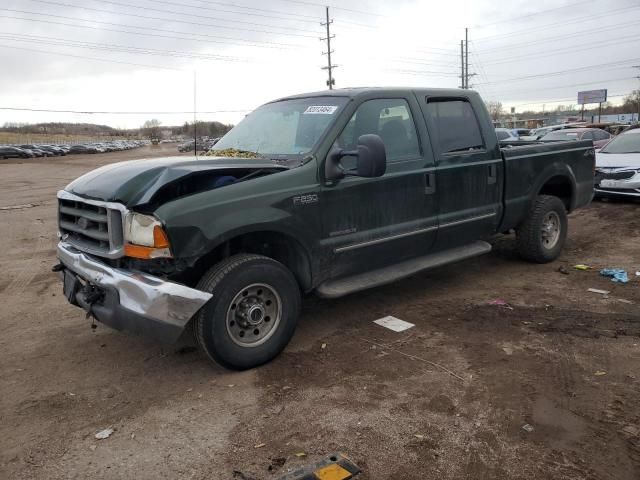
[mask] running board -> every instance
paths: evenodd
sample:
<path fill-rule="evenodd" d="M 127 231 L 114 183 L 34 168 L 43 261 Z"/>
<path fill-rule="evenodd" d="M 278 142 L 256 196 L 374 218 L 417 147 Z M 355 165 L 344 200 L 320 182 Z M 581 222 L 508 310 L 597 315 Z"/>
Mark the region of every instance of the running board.
<path fill-rule="evenodd" d="M 375 270 L 325 282 L 316 289 L 317 295 L 323 298 L 336 298 L 373 287 L 381 286 L 412 275 L 421 271 L 431 269 L 490 252 L 492 248 L 490 244 L 484 241 L 478 241 L 467 245 L 424 256 L 403 261 L 399 263 Z"/>

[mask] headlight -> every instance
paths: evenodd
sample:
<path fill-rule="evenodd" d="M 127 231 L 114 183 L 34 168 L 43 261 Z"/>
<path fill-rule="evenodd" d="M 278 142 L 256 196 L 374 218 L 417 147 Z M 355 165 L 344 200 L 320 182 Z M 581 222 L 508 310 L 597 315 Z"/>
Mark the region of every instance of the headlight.
<path fill-rule="evenodd" d="M 125 245 L 124 252 L 126 256 L 145 259 L 160 258 L 171 258 L 170 246 L 167 235 L 164 231 L 160 222 L 153 216 L 130 212 L 125 219 L 125 229 L 124 233 Z"/>

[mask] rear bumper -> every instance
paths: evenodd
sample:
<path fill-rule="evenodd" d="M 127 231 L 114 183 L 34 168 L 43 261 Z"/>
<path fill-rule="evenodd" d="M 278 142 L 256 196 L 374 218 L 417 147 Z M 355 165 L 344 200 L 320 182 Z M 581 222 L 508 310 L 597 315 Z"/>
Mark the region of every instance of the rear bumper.
<path fill-rule="evenodd" d="M 57 255 L 62 267 L 60 271 L 64 282 L 64 292 L 69 302 L 91 312 L 97 320 L 113 328 L 151 337 L 167 343 L 173 343 L 180 337 L 189 321 L 212 296 L 205 292 L 139 272 L 134 272 L 111 267 L 63 242 L 59 242 L 57 249 Z"/>

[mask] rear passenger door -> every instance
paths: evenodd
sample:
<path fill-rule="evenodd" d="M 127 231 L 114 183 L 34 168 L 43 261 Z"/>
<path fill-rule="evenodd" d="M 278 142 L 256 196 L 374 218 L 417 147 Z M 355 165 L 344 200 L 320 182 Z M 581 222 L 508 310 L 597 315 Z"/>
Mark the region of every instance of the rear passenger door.
<path fill-rule="evenodd" d="M 497 227 L 502 210 L 501 200 L 503 179 L 503 164 L 495 133 L 485 108 L 478 112 L 468 97 L 447 97 L 429 96 L 422 99 L 422 105 L 431 140 L 436 164 L 436 180 L 439 210 L 439 228 L 435 248 L 440 250 L 468 243 L 493 234 Z"/>

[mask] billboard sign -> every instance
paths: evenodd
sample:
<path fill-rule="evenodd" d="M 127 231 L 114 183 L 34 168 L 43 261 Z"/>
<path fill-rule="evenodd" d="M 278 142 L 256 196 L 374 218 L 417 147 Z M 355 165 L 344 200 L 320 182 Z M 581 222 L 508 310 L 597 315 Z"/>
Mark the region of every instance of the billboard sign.
<path fill-rule="evenodd" d="M 580 105 L 606 102 L 607 98 L 607 89 L 600 89 L 598 90 L 594 90 L 578 92 L 578 99 L 577 103 Z"/>

